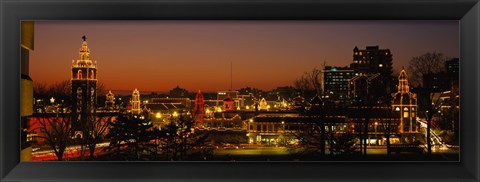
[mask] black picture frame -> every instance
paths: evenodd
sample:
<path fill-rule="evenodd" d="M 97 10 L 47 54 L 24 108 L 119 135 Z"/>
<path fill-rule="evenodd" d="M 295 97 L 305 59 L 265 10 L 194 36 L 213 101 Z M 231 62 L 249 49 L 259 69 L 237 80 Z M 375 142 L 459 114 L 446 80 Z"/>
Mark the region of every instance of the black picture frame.
<path fill-rule="evenodd" d="M 182 0 L 178 1 L 164 0 L 118 0 L 114 1 L 100 0 L 81 1 L 77 0 L 2 0 L 0 4 L 1 39 L 0 84 L 0 180 L 5 181 L 116 181 L 124 180 L 139 181 L 248 181 L 426 181 L 479 181 L 479 110 L 479 103 L 480 19 L 480 4 L 478 0 L 304 0 L 297 1 L 293 0 Z M 187 20 L 363 20 L 458 20 L 460 24 L 460 68 L 461 92 L 460 102 L 461 112 L 460 139 L 461 145 L 460 162 L 19 162 L 20 144 L 20 98 L 20 20 L 162 20 L 164 19 Z"/>

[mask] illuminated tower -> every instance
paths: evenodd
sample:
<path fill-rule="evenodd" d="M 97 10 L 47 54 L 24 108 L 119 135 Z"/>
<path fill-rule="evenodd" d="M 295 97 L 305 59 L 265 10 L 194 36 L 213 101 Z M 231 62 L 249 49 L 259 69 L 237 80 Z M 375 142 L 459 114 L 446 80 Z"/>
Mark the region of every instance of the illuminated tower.
<path fill-rule="evenodd" d="M 194 116 L 195 122 L 201 123 L 200 124 L 200 125 L 202 124 L 204 116 L 205 116 L 204 103 L 204 99 L 203 95 L 200 90 L 199 90 L 196 96 L 194 110 L 193 114 Z"/>
<path fill-rule="evenodd" d="M 75 130 L 79 132 L 78 127 L 82 127 L 89 119 L 95 119 L 96 107 L 96 93 L 97 77 L 96 60 L 94 63 L 90 58 L 90 51 L 87 45 L 86 38 L 85 36 L 82 37 L 83 41 L 79 53 L 79 58 L 76 60 L 72 60 L 71 84 L 72 86 L 72 124 Z"/>
<path fill-rule="evenodd" d="M 418 132 L 418 125 L 416 120 L 417 106 L 417 99 L 416 94 L 410 92 L 409 88 L 408 77 L 406 71 L 402 69 L 398 78 L 399 83 L 397 87 L 399 92 L 392 94 L 393 99 L 392 108 L 394 110 L 395 116 L 399 117 L 400 121 L 398 128 L 399 133 L 414 133 Z"/>
<path fill-rule="evenodd" d="M 140 114 L 140 94 L 136 87 L 132 94 L 132 98 L 131 102 L 132 106 L 131 111 L 133 114 Z"/>
<path fill-rule="evenodd" d="M 113 109 L 115 104 L 115 99 L 114 95 L 111 91 L 111 89 L 106 95 L 105 108 L 109 109 Z"/>

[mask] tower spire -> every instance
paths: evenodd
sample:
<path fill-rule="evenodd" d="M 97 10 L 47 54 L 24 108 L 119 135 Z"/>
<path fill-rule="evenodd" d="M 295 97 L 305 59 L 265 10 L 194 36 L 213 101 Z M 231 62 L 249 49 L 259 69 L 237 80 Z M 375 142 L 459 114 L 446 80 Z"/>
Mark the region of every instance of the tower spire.
<path fill-rule="evenodd" d="M 79 52 L 79 60 L 91 61 L 89 55 L 90 57 L 90 51 L 87 44 L 86 40 L 86 36 L 84 34 L 82 37 L 83 43 L 82 41 L 82 45 Z"/>
<path fill-rule="evenodd" d="M 399 81 L 398 90 L 400 93 L 407 93 L 409 92 L 409 88 L 408 77 L 406 71 L 403 69 L 402 69 L 398 78 Z"/>

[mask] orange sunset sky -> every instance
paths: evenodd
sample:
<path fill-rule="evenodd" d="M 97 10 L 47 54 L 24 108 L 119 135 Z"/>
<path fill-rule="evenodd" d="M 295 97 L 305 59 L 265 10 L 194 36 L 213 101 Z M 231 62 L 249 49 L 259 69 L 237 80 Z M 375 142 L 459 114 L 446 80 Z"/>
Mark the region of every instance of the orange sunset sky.
<path fill-rule="evenodd" d="M 81 36 L 86 35 L 92 58 L 98 62 L 98 80 L 110 90 L 133 90 L 167 92 L 178 85 L 190 91 L 217 91 L 230 89 L 230 64 L 233 64 L 233 90 L 248 86 L 265 90 L 270 90 L 280 86 L 288 86 L 304 72 L 315 67 L 319 68 L 324 64 L 335 66 L 348 66 L 352 61 L 354 46 L 364 50 L 366 46 L 379 45 L 381 49 L 389 48 L 392 52 L 394 71 L 408 66 L 408 62 L 412 57 L 434 51 L 443 53 L 449 57 L 459 57 L 459 21 L 36 21 L 35 26 L 35 50 L 30 52 L 30 75 L 35 82 L 44 82 L 48 84 L 70 79 L 72 60 L 77 59 L 82 40 Z"/>

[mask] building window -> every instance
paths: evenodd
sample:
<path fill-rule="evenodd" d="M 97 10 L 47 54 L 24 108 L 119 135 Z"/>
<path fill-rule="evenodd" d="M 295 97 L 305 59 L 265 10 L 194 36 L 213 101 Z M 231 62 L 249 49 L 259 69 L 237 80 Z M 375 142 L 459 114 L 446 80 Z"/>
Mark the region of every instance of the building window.
<path fill-rule="evenodd" d="M 77 72 L 77 79 L 79 79 L 84 78 L 82 76 L 82 72 L 83 71 L 79 70 Z"/>
<path fill-rule="evenodd" d="M 408 112 L 404 112 L 404 116 L 402 117 L 407 118 L 408 118 L 409 115 Z"/>

